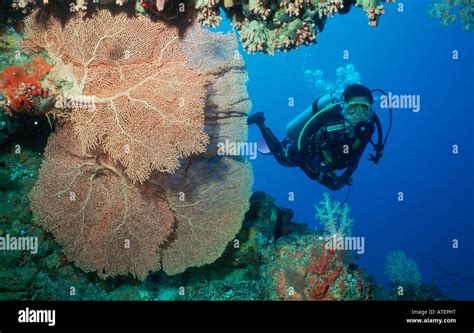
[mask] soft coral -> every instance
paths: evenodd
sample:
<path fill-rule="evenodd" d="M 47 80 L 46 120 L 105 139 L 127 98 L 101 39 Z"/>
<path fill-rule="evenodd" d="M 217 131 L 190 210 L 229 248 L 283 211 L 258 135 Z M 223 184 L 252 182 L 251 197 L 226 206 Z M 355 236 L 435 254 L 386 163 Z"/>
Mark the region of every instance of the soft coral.
<path fill-rule="evenodd" d="M 40 98 L 49 98 L 49 93 L 47 89 L 43 88 L 41 82 L 45 76 L 51 70 L 52 66 L 45 61 L 41 56 L 37 56 L 32 60 L 31 65 L 25 64 L 23 67 L 19 66 L 10 66 L 0 73 L 0 93 L 4 95 L 6 99 L 5 108 L 8 113 L 17 112 L 30 112 L 36 105 L 40 103 Z"/>

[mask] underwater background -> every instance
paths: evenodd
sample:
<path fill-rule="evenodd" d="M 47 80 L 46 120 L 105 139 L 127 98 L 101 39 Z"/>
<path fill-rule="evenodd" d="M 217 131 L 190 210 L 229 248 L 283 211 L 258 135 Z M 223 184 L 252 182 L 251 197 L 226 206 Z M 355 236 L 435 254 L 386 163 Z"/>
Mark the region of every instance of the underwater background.
<path fill-rule="evenodd" d="M 100 280 L 95 273 L 85 273 L 74 265 L 51 235 L 33 223 L 28 198 L 37 177 L 47 136 L 50 130 L 46 119 L 37 117 L 10 124 L 10 118 L 3 114 L 0 163 L 3 169 L 0 175 L 0 237 L 6 234 L 39 236 L 43 247 L 37 257 L 15 253 L 0 253 L 0 299 L 138 299 L 142 300 L 263 299 L 405 299 L 396 295 L 394 284 L 387 275 L 387 255 L 392 252 L 395 262 L 391 270 L 404 269 L 417 286 L 432 286 L 407 295 L 407 299 L 441 299 L 474 300 L 474 186 L 473 165 L 474 141 L 472 106 L 474 102 L 473 74 L 474 38 L 472 32 L 464 31 L 461 19 L 444 27 L 427 13 L 431 0 L 385 3 L 385 12 L 376 28 L 369 26 L 364 11 L 353 8 L 350 13 L 329 18 L 316 44 L 270 55 L 261 53 L 249 54 L 239 45 L 248 76 L 247 89 L 252 106 L 248 113 L 264 112 L 267 124 L 281 140 L 285 138 L 285 126 L 317 98 L 331 90 L 342 90 L 346 84 L 356 82 L 394 94 L 420 96 L 420 111 L 416 112 L 409 108 L 394 108 L 392 129 L 384 153 L 385 157 L 376 165 L 367 160 L 373 148 L 368 146 L 353 177 L 354 185 L 334 192 L 311 180 L 298 168 L 283 168 L 272 157 L 259 154 L 256 159 L 247 159 L 253 169 L 253 194 L 238 237 L 242 244 L 237 252 L 230 242 L 223 255 L 214 263 L 169 276 L 161 272 L 153 273 L 144 281 L 137 281 L 129 276 Z M 354 220 L 352 235 L 365 238 L 365 253 L 343 260 L 319 251 L 324 228 L 316 216 L 316 204 L 324 208 L 323 195 L 328 192 L 332 201 L 346 202 L 350 208 L 349 217 Z M 389 110 L 379 107 L 380 94 L 376 93 L 375 110 L 380 117 L 385 134 L 388 128 Z M 223 20 L 218 28 L 209 28 L 215 32 L 228 32 L 232 30 L 229 19 L 222 13 Z M 249 142 L 261 141 L 260 131 L 254 126 L 249 128 Z M 292 266 L 308 270 L 306 282 L 290 270 Z M 323 276 L 325 291 L 312 289 L 317 278 Z M 12 153 L 17 142 L 24 146 L 20 159 Z M 283 286 L 297 289 L 297 296 L 289 295 Z M 72 284 L 79 291 L 77 296 L 69 294 Z M 183 285 L 187 288 L 185 297 L 177 292 Z M 324 264 L 331 268 L 321 273 Z M 318 265 L 310 265 L 316 256 Z M 305 289 L 306 297 L 298 294 Z M 403 201 L 398 200 L 403 191 Z"/>
<path fill-rule="evenodd" d="M 379 279 L 388 283 L 383 271 L 385 254 L 393 250 L 403 250 L 419 264 L 425 282 L 436 284 L 458 299 L 474 299 L 474 179 L 473 172 L 474 118 L 472 106 L 474 102 L 473 67 L 474 38 L 472 34 L 462 30 L 459 21 L 445 28 L 425 14 L 431 1 L 403 1 L 404 12 L 397 12 L 397 4 L 387 4 L 382 23 L 375 29 L 361 22 L 365 19 L 363 12 L 353 11 L 343 16 L 335 16 L 329 21 L 315 46 L 305 47 L 270 57 L 260 54 L 244 56 L 250 77 L 248 88 L 253 104 L 252 112 L 265 111 L 267 124 L 279 138 L 284 139 L 286 124 L 325 91 L 313 89 L 305 80 L 305 70 L 322 70 L 326 80 L 336 81 L 336 69 L 352 64 L 361 77 L 361 83 L 372 89 L 377 88 L 400 95 L 420 95 L 421 107 L 418 113 L 408 109 L 394 109 L 392 132 L 385 149 L 385 157 L 377 166 L 367 160 L 371 149 L 368 147 L 353 178 L 354 183 L 347 201 L 354 221 L 353 235 L 366 237 L 366 251 L 361 257 L 361 264 Z M 327 190 L 318 184 L 310 181 L 298 168 L 282 168 L 270 157 L 260 155 L 253 163 L 255 179 L 254 189 L 265 191 L 275 196 L 278 204 L 295 210 L 295 220 L 318 227 L 314 217 L 314 205 Z M 388 110 L 378 108 L 377 112 L 386 132 L 388 121 Z M 348 187 L 331 194 L 332 198 L 344 202 Z M 250 130 L 250 140 L 260 140 L 260 133 L 255 127 Z M 460 154 L 452 155 L 453 144 L 459 144 Z M 406 195 L 403 202 L 397 201 L 397 194 L 400 190 Z M 452 60 L 452 50 L 459 50 L 459 60 Z M 459 239 L 459 249 L 452 249 L 453 239 Z M 349 50 L 350 58 L 346 60 L 342 56 L 344 50 Z M 294 201 L 288 201 L 289 192 L 294 192 Z M 289 106 L 290 97 L 294 98 L 294 107 Z"/>

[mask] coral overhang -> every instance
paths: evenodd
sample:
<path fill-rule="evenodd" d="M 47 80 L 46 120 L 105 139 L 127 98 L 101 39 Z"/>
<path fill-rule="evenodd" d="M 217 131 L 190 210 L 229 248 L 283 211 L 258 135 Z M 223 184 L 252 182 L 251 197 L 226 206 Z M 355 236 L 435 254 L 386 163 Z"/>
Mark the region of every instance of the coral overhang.
<path fill-rule="evenodd" d="M 327 19 L 337 14 L 346 14 L 353 6 L 362 8 L 367 16 L 371 26 L 377 26 L 380 16 L 385 13 L 383 3 L 392 3 L 396 0 L 234 0 L 197 0 L 181 3 L 162 1 L 141 0 L 136 2 L 135 10 L 155 16 L 168 12 L 181 17 L 184 11 L 192 13 L 201 25 L 209 27 L 218 27 L 222 19 L 221 12 L 225 14 L 232 22 L 233 27 L 238 31 L 242 43 L 245 50 L 250 53 L 262 52 L 272 54 L 277 51 L 287 51 L 303 45 L 310 45 L 315 43 L 319 34 L 324 28 Z M 82 0 L 77 0 L 72 8 L 75 11 L 86 10 L 98 4 L 115 4 L 121 6 L 128 2 L 124 0 L 96 0 L 92 1 Z M 32 5 L 27 0 L 18 2 L 15 6 L 27 12 Z"/>

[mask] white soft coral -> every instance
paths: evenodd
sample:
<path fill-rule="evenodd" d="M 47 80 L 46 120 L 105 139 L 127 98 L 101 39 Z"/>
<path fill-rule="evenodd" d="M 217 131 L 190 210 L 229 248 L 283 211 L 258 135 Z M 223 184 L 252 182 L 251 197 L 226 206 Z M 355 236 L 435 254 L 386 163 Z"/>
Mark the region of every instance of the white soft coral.
<path fill-rule="evenodd" d="M 348 214 L 350 210 L 347 204 L 342 204 L 338 202 L 332 202 L 329 197 L 329 193 L 324 193 L 323 198 L 318 205 L 315 205 L 316 211 L 316 218 L 320 221 L 329 237 L 350 237 L 352 230 L 353 220 L 349 218 Z"/>

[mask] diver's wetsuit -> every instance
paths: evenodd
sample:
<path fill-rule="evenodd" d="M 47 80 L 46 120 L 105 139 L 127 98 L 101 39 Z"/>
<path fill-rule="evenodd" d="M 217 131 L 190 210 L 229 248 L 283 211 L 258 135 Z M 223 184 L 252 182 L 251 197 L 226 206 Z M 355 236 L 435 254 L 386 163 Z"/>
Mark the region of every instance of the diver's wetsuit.
<path fill-rule="evenodd" d="M 349 134 L 350 130 L 346 128 L 341 104 L 335 104 L 319 115 L 307 126 L 301 139 L 300 148 L 298 148 L 298 142 L 287 137 L 281 142 L 265 124 L 263 120 L 255 122 L 260 128 L 262 135 L 275 159 L 283 166 L 292 167 L 300 167 L 309 177 L 332 190 L 336 190 L 351 182 L 351 175 L 356 169 L 363 153 L 375 130 L 374 119 L 370 122 L 361 122 L 354 128 L 352 138 Z M 313 103 L 312 111 L 313 115 L 321 110 L 317 110 L 318 100 Z M 337 176 L 336 171 L 345 169 L 342 175 Z"/>

